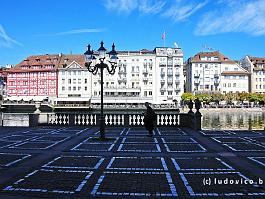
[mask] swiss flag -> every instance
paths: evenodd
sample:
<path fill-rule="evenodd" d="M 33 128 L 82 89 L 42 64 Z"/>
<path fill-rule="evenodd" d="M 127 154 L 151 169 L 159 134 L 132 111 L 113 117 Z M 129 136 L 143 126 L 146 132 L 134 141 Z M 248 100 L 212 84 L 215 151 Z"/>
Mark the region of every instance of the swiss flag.
<path fill-rule="evenodd" d="M 164 33 L 162 35 L 162 40 L 165 40 L 166 38 L 166 34 L 164 30 Z"/>

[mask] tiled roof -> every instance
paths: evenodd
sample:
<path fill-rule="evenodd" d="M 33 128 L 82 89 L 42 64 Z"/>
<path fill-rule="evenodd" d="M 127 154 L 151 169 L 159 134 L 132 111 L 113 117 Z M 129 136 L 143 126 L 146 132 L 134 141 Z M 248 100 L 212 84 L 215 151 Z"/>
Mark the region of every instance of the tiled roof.
<path fill-rule="evenodd" d="M 227 57 L 218 51 L 213 51 L 211 52 L 201 52 L 197 53 L 194 57 L 191 58 L 191 62 L 195 62 L 196 64 L 196 62 L 213 63 L 219 62 L 220 63 L 227 63 L 236 64 L 236 62 L 232 60 L 231 60 Z M 202 57 L 218 57 L 218 60 L 201 60 Z"/>
<path fill-rule="evenodd" d="M 8 70 L 8 72 L 14 72 L 33 71 L 47 71 L 52 70 L 63 67 L 64 64 L 70 65 L 73 61 L 76 61 L 79 65 L 84 66 L 85 60 L 85 56 L 80 54 L 81 55 L 74 55 L 54 54 L 47 54 L 45 55 L 35 55 L 27 57 L 26 59 L 22 61 L 14 67 Z M 37 69 L 33 67 L 31 66 L 33 66 L 40 66 L 42 67 Z M 45 67 L 46 66 L 50 66 L 52 64 L 53 68 Z M 30 68 L 25 68 L 25 67 L 29 67 Z"/>
<path fill-rule="evenodd" d="M 223 75 L 250 75 L 250 73 L 246 71 L 224 71 L 220 74 Z"/>
<path fill-rule="evenodd" d="M 250 61 L 254 63 L 264 63 L 265 65 L 265 56 L 264 58 L 260 57 L 253 57 L 249 56 Z"/>
<path fill-rule="evenodd" d="M 78 63 L 81 67 L 85 67 L 85 56 L 80 54 L 76 55 L 78 54 L 74 55 L 64 55 L 64 53 L 61 57 L 61 60 L 59 64 L 58 68 L 64 68 L 65 63 L 67 66 L 71 64 L 74 61 Z"/>

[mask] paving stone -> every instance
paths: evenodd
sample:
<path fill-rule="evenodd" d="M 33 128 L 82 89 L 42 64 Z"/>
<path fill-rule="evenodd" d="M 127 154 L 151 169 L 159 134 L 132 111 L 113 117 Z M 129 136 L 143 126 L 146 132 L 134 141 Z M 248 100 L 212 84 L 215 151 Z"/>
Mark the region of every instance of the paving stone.
<path fill-rule="evenodd" d="M 157 144 L 148 144 L 150 143 L 144 144 L 135 144 L 127 143 L 125 144 L 120 144 L 120 147 L 119 145 L 118 151 L 136 152 L 161 152 L 160 146 Z"/>
<path fill-rule="evenodd" d="M 4 148 L 12 145 L 17 143 L 18 142 L 10 141 L 1 141 L 0 139 L 0 148 Z"/>
<path fill-rule="evenodd" d="M 48 168 L 75 169 L 98 169 L 98 168 L 102 163 L 104 160 L 104 158 L 97 156 L 59 156 L 61 157 L 57 157 L 43 166 L 43 167 Z"/>
<path fill-rule="evenodd" d="M 179 157 L 177 158 L 171 158 L 175 167 L 178 171 L 190 171 L 188 170 L 195 171 L 217 171 L 222 170 L 220 171 L 227 170 L 234 170 L 234 168 L 229 165 L 223 160 L 219 158 L 211 157 Z"/>
<path fill-rule="evenodd" d="M 194 139 L 189 137 L 184 137 L 176 136 L 174 137 L 165 137 L 161 138 L 164 144 L 165 143 L 197 143 Z"/>
<path fill-rule="evenodd" d="M 245 142 L 245 143 L 249 140 L 243 139 L 245 138 L 235 137 L 212 137 L 212 139 L 220 143 L 238 143 Z"/>
<path fill-rule="evenodd" d="M 44 141 L 57 142 L 61 142 L 67 139 L 67 138 L 71 138 L 68 136 L 57 136 L 45 135 L 47 136 L 42 136 L 38 138 L 32 140 L 35 141 Z"/>
<path fill-rule="evenodd" d="M 86 171 L 64 170 L 53 170 L 39 169 L 41 170 L 36 170 L 30 173 L 23 178 L 18 180 L 12 185 L 3 189 L 6 191 L 39 192 L 43 192 L 64 193 L 73 194 L 73 193 L 81 191 L 81 190 L 93 172 L 91 171 Z"/>
<path fill-rule="evenodd" d="M 250 179 L 243 175 L 239 172 L 186 172 L 182 173 L 181 171 L 180 175 L 182 180 L 185 185 L 187 190 L 191 196 L 233 196 L 237 195 L 241 196 L 256 195 L 265 195 L 265 191 L 253 184 L 250 184 L 252 179 Z"/>
<path fill-rule="evenodd" d="M 15 164 L 31 156 L 32 155 L 26 154 L 20 154 L 4 153 L 0 153 L 0 166 L 2 166 L 7 167 Z"/>
<path fill-rule="evenodd" d="M 124 195 L 131 196 L 177 196 L 176 186 L 172 182 L 172 178 L 168 172 L 104 172 L 93 189 L 91 193 L 93 195 L 101 195 L 126 196 Z"/>
<path fill-rule="evenodd" d="M 170 143 L 168 144 L 164 144 L 165 146 L 167 151 L 170 152 L 205 152 L 207 151 L 202 145 L 194 143 L 195 144 L 183 143 Z"/>
<path fill-rule="evenodd" d="M 256 163 L 259 163 L 257 164 L 261 165 L 265 167 L 265 157 L 248 157 L 248 158 Z"/>
<path fill-rule="evenodd" d="M 201 130 L 203 131 L 198 131 L 202 134 L 208 136 L 221 136 L 230 135 L 231 133 L 232 132 L 221 130 Z"/>
<path fill-rule="evenodd" d="M 252 143 L 230 143 L 228 144 L 222 144 L 225 146 L 229 148 L 233 151 L 265 151 L 265 146 L 260 145 Z"/>
<path fill-rule="evenodd" d="M 7 141 L 14 141 L 16 142 L 21 141 L 25 141 L 35 138 L 37 138 L 37 136 L 27 135 L 9 135 L 11 136 L 7 136 L 0 138 L 0 140 Z"/>
<path fill-rule="evenodd" d="M 112 157 L 106 169 L 113 170 L 134 170 L 138 171 L 143 170 L 156 171 L 160 170 L 167 171 L 168 169 L 165 161 L 164 158 L 154 157 Z"/>
<path fill-rule="evenodd" d="M 120 143 L 158 143 L 158 140 L 156 138 L 150 137 L 145 137 L 141 136 L 143 137 L 129 137 L 123 138 L 122 142 Z"/>
<path fill-rule="evenodd" d="M 28 142 L 25 142 L 14 145 L 9 147 L 10 148 L 25 149 L 47 149 L 57 144 L 56 142 L 43 142 L 32 141 Z"/>

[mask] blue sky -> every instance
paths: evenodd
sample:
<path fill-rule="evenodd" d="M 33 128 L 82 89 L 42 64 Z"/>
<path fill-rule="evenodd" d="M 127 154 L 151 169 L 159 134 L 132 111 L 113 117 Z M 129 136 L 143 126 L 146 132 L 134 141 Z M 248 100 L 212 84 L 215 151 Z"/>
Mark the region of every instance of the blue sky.
<path fill-rule="evenodd" d="M 105 46 L 110 50 L 111 43 L 115 42 L 117 50 L 139 50 L 144 48 L 152 50 L 155 46 L 163 46 L 162 33 L 166 30 L 166 46 L 173 47 L 175 42 L 182 48 L 186 59 L 202 50 L 204 46 L 220 51 L 232 59 L 239 59 L 246 55 L 261 56 L 265 57 L 265 0 L 2 0 L 0 4 L 0 65 L 11 64 L 16 64 L 30 55 L 53 53 L 79 54 L 85 52 L 87 43 L 91 43 L 93 49 L 97 49 L 101 40 L 105 41 Z"/>

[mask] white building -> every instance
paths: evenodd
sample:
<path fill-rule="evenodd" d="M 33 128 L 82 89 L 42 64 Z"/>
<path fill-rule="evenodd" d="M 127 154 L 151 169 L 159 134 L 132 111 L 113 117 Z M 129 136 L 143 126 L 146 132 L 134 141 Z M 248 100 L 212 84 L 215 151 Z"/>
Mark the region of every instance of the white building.
<path fill-rule="evenodd" d="M 243 68 L 247 69 L 250 73 L 251 74 L 250 79 L 250 92 L 263 93 L 265 93 L 265 58 L 257 57 L 246 56 L 242 61 L 241 63 Z"/>
<path fill-rule="evenodd" d="M 115 74 L 113 75 L 108 74 L 106 68 L 103 75 L 104 81 L 104 104 L 119 105 L 124 104 L 136 105 L 143 104 L 147 101 L 153 104 L 173 104 L 180 101 L 184 86 L 183 65 L 183 51 L 179 48 L 163 48 L 159 47 L 154 49 L 154 51 L 145 50 L 137 51 L 118 51 L 118 62 Z M 61 61 L 58 68 L 58 98 L 55 100 L 57 104 L 93 104 L 100 104 L 101 81 L 100 77 L 100 73 L 93 75 L 85 68 L 84 63 L 85 57 L 82 55 L 62 55 Z"/>
<path fill-rule="evenodd" d="M 82 55 L 61 55 L 61 60 L 59 64 L 58 71 L 58 96 L 56 100 L 56 104 L 60 106 L 88 106 L 90 102 L 92 90 L 91 85 L 92 85 L 91 80 L 91 75 L 88 71 L 84 64 L 85 64 L 85 57 Z"/>
<path fill-rule="evenodd" d="M 179 48 L 159 48 L 154 48 L 154 51 L 145 50 L 137 51 L 119 51 L 118 54 L 119 59 L 115 75 L 109 75 L 105 70 L 104 79 L 104 103 L 111 104 L 143 104 L 147 101 L 153 104 L 173 104 L 177 101 L 180 101 L 184 86 L 183 84 L 184 80 L 183 71 L 183 51 Z M 100 75 L 92 77 L 93 90 L 91 104 L 100 104 Z"/>
<path fill-rule="evenodd" d="M 249 74 L 248 71 L 239 66 L 236 62 L 231 60 L 222 54 L 218 50 L 213 52 L 201 52 L 192 57 L 188 59 L 186 70 L 186 86 L 187 92 L 197 93 L 200 92 L 217 92 L 226 93 L 233 92 L 231 93 L 240 92 L 249 92 L 249 86 L 248 78 Z"/>

